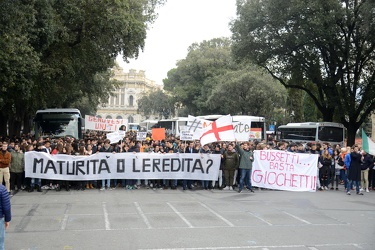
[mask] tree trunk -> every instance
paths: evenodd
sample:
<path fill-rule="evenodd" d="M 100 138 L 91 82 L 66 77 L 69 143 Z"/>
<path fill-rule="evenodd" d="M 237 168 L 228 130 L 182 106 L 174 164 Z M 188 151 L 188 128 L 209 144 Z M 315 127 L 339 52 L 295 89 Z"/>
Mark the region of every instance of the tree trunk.
<path fill-rule="evenodd" d="M 355 139 L 356 133 L 359 127 L 355 122 L 349 122 L 348 126 L 347 127 L 347 146 L 353 146 L 355 143 Z"/>
<path fill-rule="evenodd" d="M 3 136 L 5 138 L 7 135 L 7 116 L 5 116 L 1 111 L 0 113 L 0 136 Z"/>

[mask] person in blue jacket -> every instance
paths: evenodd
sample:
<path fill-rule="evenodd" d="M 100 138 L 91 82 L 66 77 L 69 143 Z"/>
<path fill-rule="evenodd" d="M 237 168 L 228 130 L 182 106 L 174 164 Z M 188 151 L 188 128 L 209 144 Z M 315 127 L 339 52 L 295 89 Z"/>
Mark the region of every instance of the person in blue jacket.
<path fill-rule="evenodd" d="M 5 230 L 8 228 L 11 220 L 11 207 L 9 194 L 5 186 L 4 186 L 0 184 L 0 250 L 4 249 Z"/>

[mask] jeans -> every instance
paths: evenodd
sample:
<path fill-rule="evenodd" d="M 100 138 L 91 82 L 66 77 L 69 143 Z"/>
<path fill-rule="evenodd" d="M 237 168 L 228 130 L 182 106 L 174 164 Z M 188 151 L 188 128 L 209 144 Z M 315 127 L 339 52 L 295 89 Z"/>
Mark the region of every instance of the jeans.
<path fill-rule="evenodd" d="M 359 189 L 360 183 L 360 181 L 348 180 L 347 191 L 348 192 L 350 192 L 352 184 L 353 185 L 357 186 L 356 187 L 356 193 L 358 194 L 360 191 L 360 187 Z"/>
<path fill-rule="evenodd" d="M 0 250 L 4 250 L 4 246 L 5 232 L 4 218 L 1 218 L 0 221 Z"/>
<path fill-rule="evenodd" d="M 204 189 L 208 189 L 209 187 L 209 181 L 205 180 L 203 180 L 201 181 L 202 185 L 203 190 Z"/>
<path fill-rule="evenodd" d="M 347 188 L 348 181 L 347 180 L 346 170 L 342 169 L 340 171 L 340 178 L 343 182 L 344 180 L 344 187 Z"/>
<path fill-rule="evenodd" d="M 247 186 L 248 189 L 252 189 L 251 180 L 251 169 L 240 169 L 240 177 L 239 190 L 242 190 L 244 186 L 244 181 Z"/>
<path fill-rule="evenodd" d="M 41 179 L 39 178 L 32 178 L 31 181 L 31 185 L 29 186 L 34 187 L 35 185 L 35 184 L 40 186 L 41 188 Z"/>
<path fill-rule="evenodd" d="M 168 187 L 169 185 L 170 182 L 172 187 L 173 186 L 176 187 L 177 185 L 177 179 L 163 179 L 163 186 Z"/>
<path fill-rule="evenodd" d="M 102 187 L 101 185 L 102 188 L 106 187 L 105 184 L 106 179 L 105 181 L 105 179 L 102 179 Z M 110 179 L 107 179 L 107 189 L 108 188 L 110 188 Z"/>

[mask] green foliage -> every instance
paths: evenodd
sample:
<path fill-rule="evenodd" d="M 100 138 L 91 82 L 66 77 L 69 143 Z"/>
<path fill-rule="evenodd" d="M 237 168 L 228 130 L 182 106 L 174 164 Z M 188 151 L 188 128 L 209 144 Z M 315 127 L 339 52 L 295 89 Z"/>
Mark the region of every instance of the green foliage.
<path fill-rule="evenodd" d="M 252 65 L 239 65 L 232 60 L 231 49 L 231 44 L 229 40 L 224 38 L 218 38 L 190 46 L 188 54 L 186 58 L 178 62 L 177 68 L 173 69 L 168 72 L 168 78 L 164 80 L 165 89 L 172 93 L 176 102 L 180 107 L 179 115 L 232 114 L 253 115 L 264 116 L 268 118 L 272 116 L 273 107 L 280 107 L 284 105 L 285 101 L 285 88 L 271 77 L 267 73 Z"/>
<path fill-rule="evenodd" d="M 148 26 L 156 18 L 155 7 L 164 3 L 165 0 L 84 0 L 80 1 L 72 0 L 5 0 L 0 2 L 0 44 L 1 48 L 0 57 L 0 107 L 8 107 L 1 109 L 0 116 L 2 122 L 0 126 L 0 133 L 5 133 L 6 123 L 10 119 L 25 119 L 24 112 L 29 113 L 29 118 L 34 114 L 35 110 L 40 108 L 69 107 L 86 102 L 95 109 L 100 99 L 106 99 L 116 83 L 110 80 L 111 73 L 109 69 L 113 67 L 116 56 L 122 54 L 124 61 L 138 56 L 140 50 L 143 50 Z"/>
<path fill-rule="evenodd" d="M 147 95 L 143 95 L 138 101 L 138 111 L 143 112 L 146 116 L 155 115 L 153 116 L 158 116 L 161 118 L 165 117 L 163 118 L 173 117 L 175 113 L 174 101 L 173 97 L 170 96 L 165 93 L 161 90 L 158 90 L 151 92 Z"/>
<path fill-rule="evenodd" d="M 177 64 L 177 68 L 169 71 L 168 74 L 168 79 L 164 80 L 164 88 L 175 96 L 178 103 L 188 108 L 189 114 L 206 114 L 211 110 L 207 105 L 206 101 L 216 83 L 212 78 L 224 74 L 229 70 L 234 67 L 230 54 L 230 40 L 223 38 L 217 38 L 197 44 L 192 44 L 189 48 L 187 58 L 180 60 Z"/>
<path fill-rule="evenodd" d="M 207 103 L 211 110 L 216 110 L 220 113 L 224 114 L 239 115 L 245 115 L 264 116 L 268 121 L 273 115 L 274 107 L 282 107 L 285 103 L 286 92 L 284 87 L 265 72 L 256 67 L 251 65 L 246 67 L 245 66 L 237 70 L 230 71 L 223 75 L 215 77 L 216 83 L 213 90 L 208 99 Z"/>
<path fill-rule="evenodd" d="M 339 0 L 313 1 L 298 0 L 284 1 L 262 0 L 248 0 L 246 1 L 238 1 L 237 17 L 231 25 L 234 41 L 233 50 L 236 60 L 251 60 L 265 69 L 288 88 L 302 89 L 314 102 L 317 108 L 321 113 L 325 121 L 332 121 L 335 116 L 348 128 L 348 143 L 354 143 L 355 132 L 363 121 L 375 108 L 375 18 L 374 14 L 375 1 Z M 296 72 L 302 76 L 303 80 L 291 81 Z"/>

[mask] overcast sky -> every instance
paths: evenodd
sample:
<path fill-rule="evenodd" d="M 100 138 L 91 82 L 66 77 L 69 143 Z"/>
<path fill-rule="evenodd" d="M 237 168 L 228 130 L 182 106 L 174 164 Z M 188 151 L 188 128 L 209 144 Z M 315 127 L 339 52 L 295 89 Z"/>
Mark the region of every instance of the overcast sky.
<path fill-rule="evenodd" d="M 199 43 L 205 40 L 221 37 L 230 37 L 229 22 L 235 18 L 236 11 L 235 0 L 167 0 L 166 4 L 156 10 L 159 14 L 157 19 L 147 33 L 144 52 L 140 54 L 137 60 L 132 60 L 127 64 L 118 58 L 119 65 L 127 72 L 131 69 L 142 70 L 146 70 L 146 78 L 153 80 L 158 84 L 162 84 L 162 80 L 167 77 L 167 73 L 170 69 L 175 68 L 178 60 L 186 58 L 188 47 L 195 42 Z"/>

